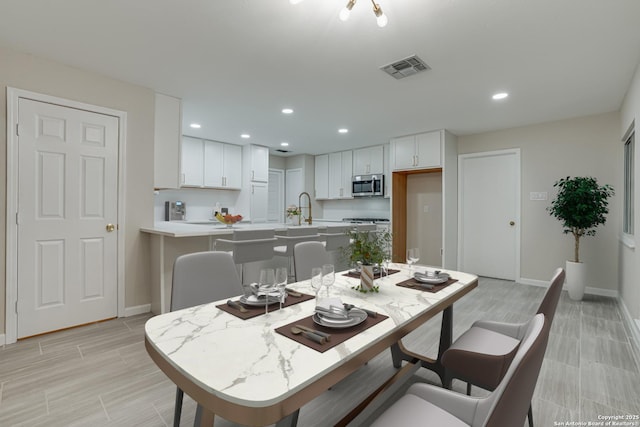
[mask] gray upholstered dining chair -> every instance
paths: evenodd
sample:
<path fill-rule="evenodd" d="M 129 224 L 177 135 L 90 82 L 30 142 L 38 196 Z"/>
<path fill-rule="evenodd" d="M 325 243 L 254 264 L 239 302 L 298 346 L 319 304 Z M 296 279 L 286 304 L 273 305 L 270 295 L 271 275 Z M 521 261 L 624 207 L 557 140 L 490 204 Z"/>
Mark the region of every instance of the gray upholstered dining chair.
<path fill-rule="evenodd" d="M 316 241 L 298 242 L 294 247 L 293 258 L 294 256 L 295 274 L 295 280 L 297 281 L 306 280 L 311 278 L 311 270 L 315 267 L 320 267 L 324 264 L 330 263 L 330 257 L 322 242 Z"/>
<path fill-rule="evenodd" d="M 173 311 L 191 307 L 235 296 L 242 293 L 242 288 L 232 256 L 226 252 L 209 251 L 186 254 L 179 257 L 174 261 L 170 311 Z M 180 422 L 184 392 L 177 386 L 174 414 L 174 426 L 179 426 Z"/>
<path fill-rule="evenodd" d="M 457 378 L 467 382 L 467 395 L 471 390 L 471 384 L 487 390 L 494 390 L 499 384 L 513 360 L 527 327 L 527 323 L 514 324 L 490 321 L 476 321 L 471 328 L 464 332 L 443 354 L 442 363 L 446 370 L 447 379 Z M 552 323 L 564 282 L 565 273 L 562 268 L 558 268 L 551 279 L 550 284 L 536 313 L 544 314 L 550 329 Z M 529 425 L 533 426 L 532 410 L 530 406 L 528 415 Z"/>
<path fill-rule="evenodd" d="M 543 314 L 538 314 L 525 325 L 524 334 L 514 358 L 502 380 L 494 391 L 486 397 L 472 397 L 439 387 L 422 383 L 413 384 L 408 390 L 406 394 L 385 411 L 372 425 L 372 427 L 421 427 L 425 426 L 452 427 L 466 426 L 483 427 L 523 426 L 527 412 L 535 388 L 549 337 L 549 323 Z"/>

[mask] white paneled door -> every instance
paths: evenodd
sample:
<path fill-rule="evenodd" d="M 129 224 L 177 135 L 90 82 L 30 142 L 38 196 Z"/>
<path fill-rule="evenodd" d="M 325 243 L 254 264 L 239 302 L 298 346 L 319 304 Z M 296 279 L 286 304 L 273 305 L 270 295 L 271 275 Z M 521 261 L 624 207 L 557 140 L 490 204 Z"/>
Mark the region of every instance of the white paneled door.
<path fill-rule="evenodd" d="M 119 122 L 117 117 L 20 98 L 18 108 L 19 121 L 18 176 L 18 295 L 17 316 L 19 338 L 117 316 L 117 231 L 118 148 Z"/>
<path fill-rule="evenodd" d="M 520 150 L 504 150 L 492 152 L 461 155 L 459 159 L 459 270 L 482 276 L 512 280 L 518 279 L 519 274 L 519 266 L 520 242 L 519 238 L 520 222 Z"/>

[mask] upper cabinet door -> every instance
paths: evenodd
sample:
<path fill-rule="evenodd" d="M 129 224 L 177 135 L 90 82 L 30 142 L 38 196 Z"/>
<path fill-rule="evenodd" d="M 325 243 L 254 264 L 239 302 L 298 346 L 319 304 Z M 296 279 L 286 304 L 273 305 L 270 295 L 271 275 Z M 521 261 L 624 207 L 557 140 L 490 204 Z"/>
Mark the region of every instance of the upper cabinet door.
<path fill-rule="evenodd" d="M 223 156 L 224 160 L 223 169 L 223 184 L 225 188 L 234 189 L 241 189 L 242 185 L 242 147 L 237 145 L 227 144 L 223 144 Z"/>
<path fill-rule="evenodd" d="M 329 155 L 325 154 L 315 156 L 315 198 L 319 200 L 329 199 Z"/>
<path fill-rule="evenodd" d="M 436 131 L 427 133 L 416 135 L 416 167 L 421 168 L 428 168 L 439 167 L 442 165 L 441 156 L 441 131 Z"/>
<path fill-rule="evenodd" d="M 213 141 L 204 141 L 204 187 L 221 187 L 224 185 L 223 178 L 223 148 L 225 144 Z"/>
<path fill-rule="evenodd" d="M 203 186 L 204 174 L 204 160 L 203 141 L 199 139 L 188 137 L 183 137 L 182 140 L 181 165 L 181 186 L 195 186 L 199 187 Z"/>
<path fill-rule="evenodd" d="M 340 198 L 352 198 L 352 187 L 353 165 L 353 151 L 346 151 L 341 153 L 342 155 L 342 186 L 340 194 Z"/>
<path fill-rule="evenodd" d="M 178 188 L 180 185 L 180 156 L 181 134 L 181 100 L 170 96 L 156 93 L 155 98 L 154 152 L 154 188 Z"/>
<path fill-rule="evenodd" d="M 354 150 L 353 151 L 353 168 L 352 175 L 380 174 L 384 172 L 383 159 L 383 146 L 375 146 Z"/>
<path fill-rule="evenodd" d="M 343 188 L 342 169 L 342 152 L 329 153 L 329 199 L 337 199 L 342 197 Z"/>
<path fill-rule="evenodd" d="M 250 145 L 251 155 L 251 181 L 256 182 L 268 182 L 269 156 L 269 151 L 267 147 L 260 146 L 254 145 Z"/>
<path fill-rule="evenodd" d="M 414 135 L 393 139 L 391 143 L 391 147 L 392 169 L 395 170 L 411 169 L 415 167 L 415 138 Z"/>

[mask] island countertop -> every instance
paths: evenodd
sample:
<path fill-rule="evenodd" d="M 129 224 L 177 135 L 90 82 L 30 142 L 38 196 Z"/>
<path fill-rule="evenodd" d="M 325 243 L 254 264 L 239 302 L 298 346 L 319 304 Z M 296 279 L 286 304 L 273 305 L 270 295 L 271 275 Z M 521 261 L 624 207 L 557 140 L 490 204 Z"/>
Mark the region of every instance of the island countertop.
<path fill-rule="evenodd" d="M 234 229 L 272 229 L 276 231 L 283 231 L 292 227 L 310 227 L 307 225 L 296 225 L 277 223 L 237 223 L 231 228 L 226 227 L 225 225 L 214 222 L 209 223 L 205 221 L 200 222 L 156 221 L 153 227 L 144 227 L 139 230 L 146 233 L 179 238 L 181 237 L 215 236 L 232 234 Z M 311 227 L 317 227 L 321 233 L 333 225 L 346 225 L 346 223 L 330 221 L 322 221 L 316 220 Z"/>

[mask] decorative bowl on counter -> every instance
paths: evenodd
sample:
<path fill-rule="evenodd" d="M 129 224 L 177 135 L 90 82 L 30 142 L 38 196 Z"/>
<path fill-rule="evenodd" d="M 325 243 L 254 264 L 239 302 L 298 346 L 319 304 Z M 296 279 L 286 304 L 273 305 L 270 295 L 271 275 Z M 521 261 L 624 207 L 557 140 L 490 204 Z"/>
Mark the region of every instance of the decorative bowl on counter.
<path fill-rule="evenodd" d="M 242 220 L 243 219 L 242 215 L 237 214 L 237 215 L 226 214 L 222 214 L 218 212 L 215 213 L 215 218 L 220 222 L 226 225 L 230 228 L 232 225 Z"/>

